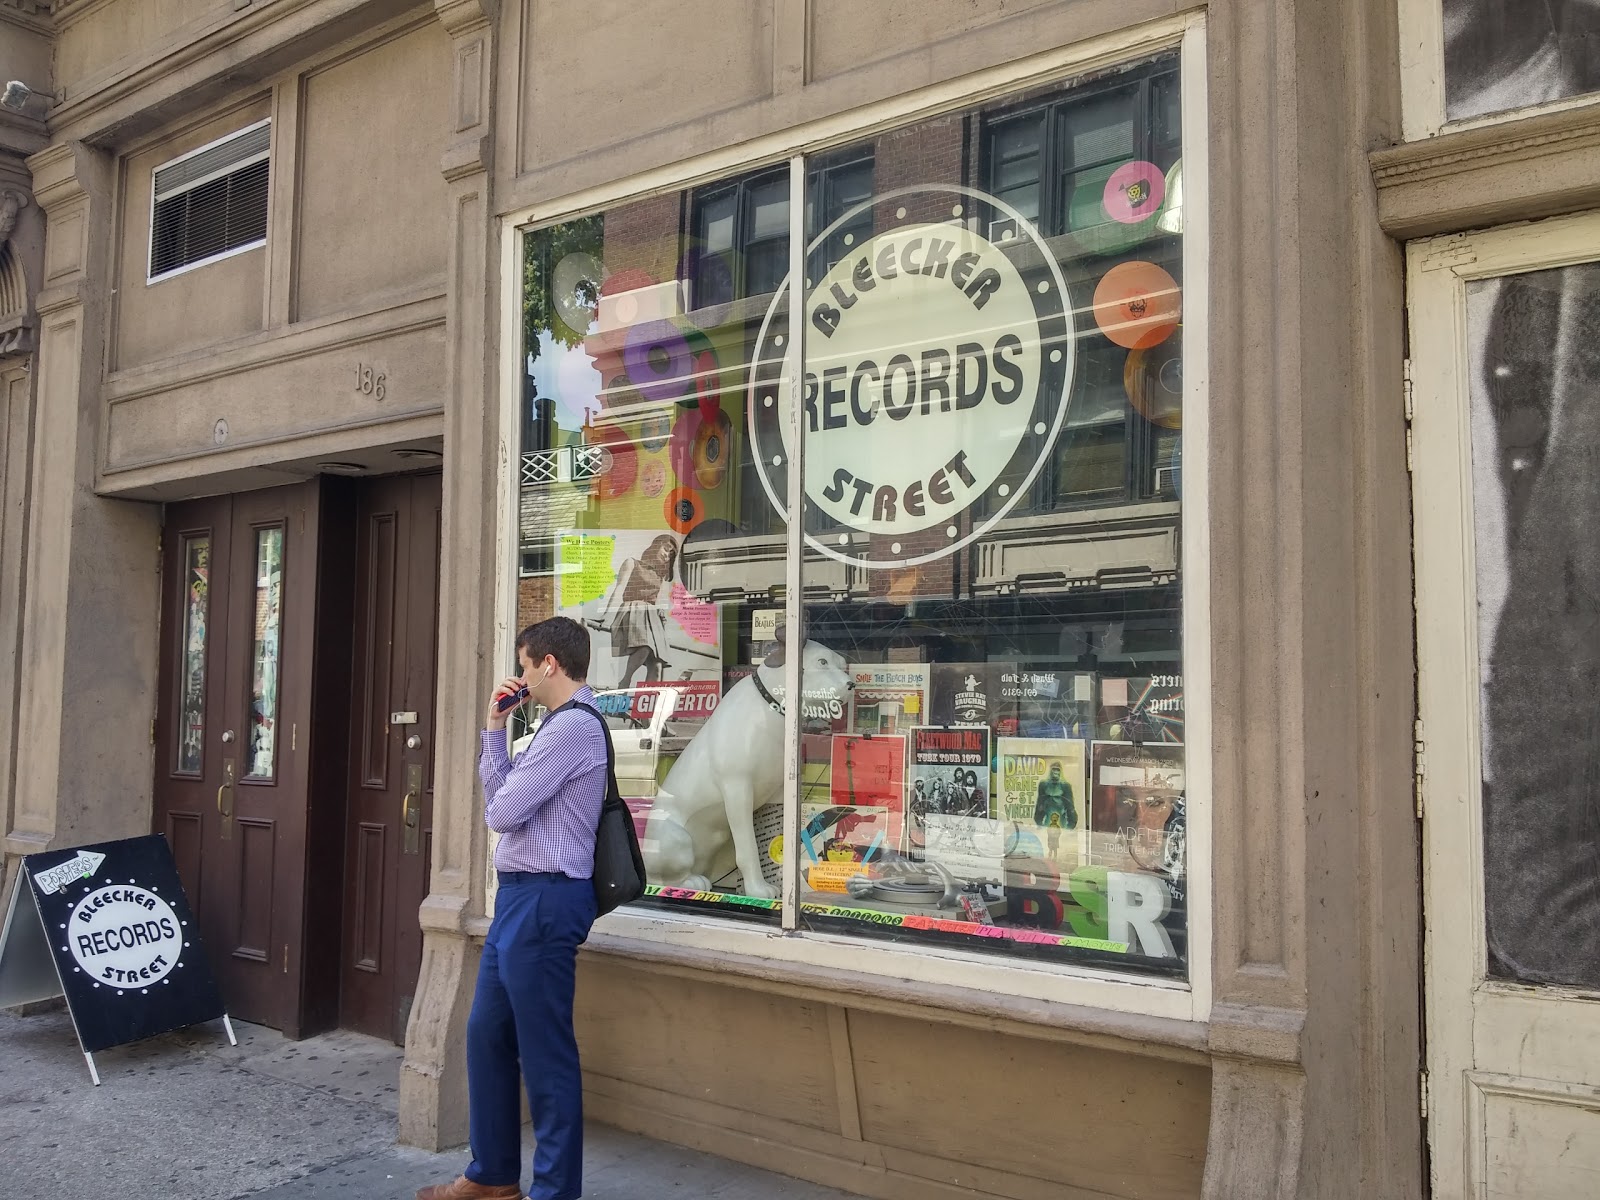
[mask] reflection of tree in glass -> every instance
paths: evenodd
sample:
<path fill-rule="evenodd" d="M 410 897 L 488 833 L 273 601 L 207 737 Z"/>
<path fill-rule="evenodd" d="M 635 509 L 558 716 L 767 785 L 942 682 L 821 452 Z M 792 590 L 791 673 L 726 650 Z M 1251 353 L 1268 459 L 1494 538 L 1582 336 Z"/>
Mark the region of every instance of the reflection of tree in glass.
<path fill-rule="evenodd" d="M 538 358 L 542 334 L 548 334 L 556 342 L 569 348 L 578 347 L 587 331 L 574 329 L 558 315 L 555 293 L 555 267 L 570 255 L 581 254 L 602 260 L 604 240 L 604 214 L 595 214 L 533 233 L 527 238 L 523 269 L 523 310 L 525 350 L 531 358 Z M 598 281 L 579 278 L 572 304 L 578 308 L 593 310 L 598 300 Z"/>

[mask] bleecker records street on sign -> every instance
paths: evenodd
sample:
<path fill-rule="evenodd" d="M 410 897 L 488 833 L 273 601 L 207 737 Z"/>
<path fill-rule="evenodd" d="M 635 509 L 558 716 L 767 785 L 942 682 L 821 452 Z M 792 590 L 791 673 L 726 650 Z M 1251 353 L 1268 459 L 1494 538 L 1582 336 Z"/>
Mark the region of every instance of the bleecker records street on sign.
<path fill-rule="evenodd" d="M 951 184 L 889 190 L 867 202 L 878 230 L 805 288 L 805 358 L 801 405 L 805 444 L 805 534 L 808 545 L 836 560 L 867 568 L 911 566 L 946 556 L 982 536 L 1027 493 L 1064 424 L 1075 362 L 1070 300 L 1055 255 L 1023 217 L 994 197 Z M 785 357 L 791 334 L 786 287 L 780 288 L 760 331 L 747 407 L 754 455 L 769 500 L 785 514 L 791 431 Z M 845 213 L 813 242 L 810 257 L 862 211 Z M 993 242 L 979 228 L 1000 228 L 1006 240 Z"/>
<path fill-rule="evenodd" d="M 65 995 L 84 1054 L 226 1016 L 222 999 L 208 963 L 165 838 L 153 836 L 26 856 L 0 941 L 0 997 L 13 988 L 27 990 L 29 1000 Z M 57 987 L 43 987 L 45 951 L 53 962 Z"/>

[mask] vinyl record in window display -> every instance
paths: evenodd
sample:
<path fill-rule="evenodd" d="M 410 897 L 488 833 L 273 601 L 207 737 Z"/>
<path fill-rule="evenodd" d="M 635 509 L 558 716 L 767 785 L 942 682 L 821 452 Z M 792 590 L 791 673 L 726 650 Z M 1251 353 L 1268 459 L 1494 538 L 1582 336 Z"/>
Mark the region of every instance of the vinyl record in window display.
<path fill-rule="evenodd" d="M 1166 177 L 1155 164 L 1141 159 L 1122 165 L 1112 172 L 1105 186 L 1102 201 L 1105 212 L 1115 222 L 1126 225 L 1137 225 L 1158 215 L 1166 195 Z"/>
<path fill-rule="evenodd" d="M 673 401 L 682 398 L 690 389 L 693 366 L 693 357 L 687 340 L 670 321 L 654 320 L 631 326 L 626 335 L 622 357 L 630 382 L 648 399 L 654 401 Z"/>
<path fill-rule="evenodd" d="M 1121 182 L 1118 173 L 1140 166 L 1136 161 L 1109 165 L 1084 172 L 1071 180 L 1067 214 L 1069 230 L 1086 252 L 1101 255 L 1121 254 L 1145 241 L 1155 232 L 1160 203 L 1148 205 L 1148 212 L 1127 223 L 1113 213 L 1125 211 L 1134 216 L 1133 205 L 1118 200 L 1119 189 L 1126 198 L 1126 189 L 1134 181 Z M 1108 197 L 1114 211 L 1108 211 Z M 1164 178 L 1161 191 L 1165 194 Z"/>
<path fill-rule="evenodd" d="M 563 257 L 552 273 L 550 290 L 552 303 L 558 318 L 567 328 L 580 337 L 587 336 L 594 320 L 600 289 L 606 278 L 605 268 L 594 256 L 583 252 L 574 252 Z"/>
<path fill-rule="evenodd" d="M 666 488 L 668 469 L 665 461 L 657 457 L 651 457 L 643 462 L 640 473 L 640 489 L 647 498 L 654 499 L 660 497 Z"/>
<path fill-rule="evenodd" d="M 663 414 L 649 417 L 641 421 L 639 431 L 639 444 L 645 451 L 656 452 L 666 446 L 672 433 L 672 421 L 669 416 Z"/>
<path fill-rule="evenodd" d="M 627 493 L 634 485 L 638 472 L 638 460 L 636 450 L 624 432 L 616 426 L 603 426 L 593 431 L 593 444 L 601 446 L 602 454 L 597 479 L 600 497 L 605 500 L 614 500 Z"/>
<path fill-rule="evenodd" d="M 1130 350 L 1150 349 L 1162 344 L 1177 331 L 1181 314 L 1181 292 L 1176 282 L 1168 272 L 1151 262 L 1136 260 L 1118 264 L 1106 273 L 1096 286 L 1093 303 L 1095 320 L 1102 333 L 1114 343 Z"/>
<path fill-rule="evenodd" d="M 1137 349 L 1130 351 L 1124 366 L 1123 381 L 1130 403 L 1149 422 L 1165 429 L 1180 429 L 1182 424 L 1182 338 L 1175 336 L 1148 350 Z"/>
<path fill-rule="evenodd" d="M 687 534 L 692 530 L 704 519 L 705 511 L 704 502 L 693 488 L 679 487 L 669 493 L 664 508 L 664 515 L 669 527 L 680 534 Z"/>
<path fill-rule="evenodd" d="M 732 437 L 731 423 L 727 415 L 719 411 L 714 419 L 701 421 L 691 448 L 691 458 L 695 482 L 703 490 L 712 490 L 720 486 L 726 476 Z"/>

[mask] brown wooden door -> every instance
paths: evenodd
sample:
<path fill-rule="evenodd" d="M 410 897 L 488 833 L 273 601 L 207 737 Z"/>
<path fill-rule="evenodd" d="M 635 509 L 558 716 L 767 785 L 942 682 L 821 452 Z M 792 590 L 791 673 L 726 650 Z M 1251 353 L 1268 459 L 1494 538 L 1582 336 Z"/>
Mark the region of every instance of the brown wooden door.
<path fill-rule="evenodd" d="M 351 713 L 341 1009 L 341 1025 L 402 1043 L 422 959 L 418 909 L 426 894 L 431 858 L 433 747 L 441 490 L 439 475 L 379 479 L 362 486 L 358 503 L 357 568 Z"/>
<path fill-rule="evenodd" d="M 164 529 L 161 684 L 156 730 L 158 757 L 154 793 L 154 829 L 167 835 L 231 1015 L 281 1029 L 295 1022 L 303 909 L 306 764 L 297 742 L 310 712 L 310 629 L 315 590 L 315 483 L 170 505 Z"/>

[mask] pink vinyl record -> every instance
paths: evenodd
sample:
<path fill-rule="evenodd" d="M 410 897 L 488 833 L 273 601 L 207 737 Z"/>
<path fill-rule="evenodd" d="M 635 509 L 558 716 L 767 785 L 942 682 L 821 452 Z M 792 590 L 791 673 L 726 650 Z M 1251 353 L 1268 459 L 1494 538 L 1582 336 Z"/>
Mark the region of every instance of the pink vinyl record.
<path fill-rule="evenodd" d="M 1164 173 L 1153 163 L 1141 160 L 1126 163 L 1114 172 L 1107 181 L 1103 195 L 1103 207 L 1112 220 L 1124 224 L 1136 224 L 1148 219 L 1157 213 L 1165 197 L 1166 189 Z"/>

